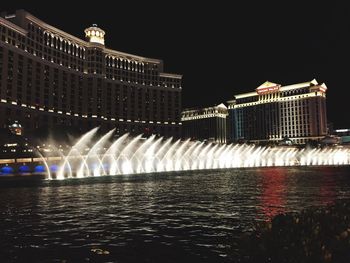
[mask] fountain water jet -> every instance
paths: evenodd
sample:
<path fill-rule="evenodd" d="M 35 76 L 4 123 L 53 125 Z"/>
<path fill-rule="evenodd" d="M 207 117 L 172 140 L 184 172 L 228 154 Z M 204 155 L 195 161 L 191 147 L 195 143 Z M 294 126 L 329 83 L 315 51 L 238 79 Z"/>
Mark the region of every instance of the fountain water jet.
<path fill-rule="evenodd" d="M 104 176 L 106 173 L 103 165 L 98 155 L 99 148 L 104 146 L 106 142 L 113 133 L 115 129 L 113 129 L 99 139 L 89 151 L 85 158 L 85 163 L 82 163 L 77 173 L 78 178 L 79 177 L 84 177 L 84 167 L 87 167 L 86 171 L 89 177 L 90 175 L 91 177 L 89 166 L 89 160 L 92 165 L 93 169 L 93 176 L 100 176 L 101 174 L 101 169 Z"/>
<path fill-rule="evenodd" d="M 64 173 L 65 166 L 68 165 L 69 169 L 69 177 L 73 177 L 73 174 L 70 161 L 69 160 L 75 150 L 81 155 L 81 153 L 83 149 L 83 147 L 86 147 L 86 143 L 91 140 L 92 137 L 94 136 L 98 129 L 98 127 L 95 127 L 95 128 L 91 130 L 82 136 L 78 141 L 72 148 L 69 152 L 67 156 L 66 155 L 63 162 L 64 163 L 60 165 L 60 167 L 59 171 L 56 176 L 56 179 L 63 179 L 65 178 Z"/>
<path fill-rule="evenodd" d="M 178 140 L 174 142 L 172 138 L 166 139 L 162 137 L 158 138 L 154 136 L 145 139 L 140 135 L 133 137 L 126 134 L 111 142 L 114 130 L 109 131 L 94 143 L 92 139 L 95 135 L 98 128 L 94 128 L 81 137 L 65 156 L 63 153 L 62 161 L 56 174 L 50 174 L 47 162 L 48 179 L 80 178 L 94 176 L 142 173 L 207 169 L 215 169 L 249 167 L 282 166 L 334 165 L 350 165 L 350 148 L 302 149 L 284 146 L 278 147 L 266 147 L 250 145 L 217 144 L 186 140 L 184 141 Z M 104 148 L 108 143 L 111 147 Z M 42 159 L 46 162 L 44 155 Z"/>

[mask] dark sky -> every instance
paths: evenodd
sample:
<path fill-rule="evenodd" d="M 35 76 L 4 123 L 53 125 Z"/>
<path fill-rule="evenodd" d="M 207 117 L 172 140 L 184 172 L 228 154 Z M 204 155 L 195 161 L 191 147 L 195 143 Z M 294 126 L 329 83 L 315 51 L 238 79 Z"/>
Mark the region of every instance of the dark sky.
<path fill-rule="evenodd" d="M 350 8 L 346 7 L 346 0 L 342 5 L 333 1 L 304 5 L 298 4 L 294 1 L 282 1 L 273 4 L 266 1 L 243 1 L 238 5 L 233 1 L 210 1 L 196 1 L 197 5 L 187 1 L 191 5 L 175 1 L 95 1 L 80 2 L 79 8 L 76 2 L 48 1 L 46 5 L 35 3 L 43 1 L 24 1 L 18 4 L 14 1 L 3 1 L 0 5 L 1 10 L 25 9 L 42 20 L 62 30 L 82 38 L 84 29 L 94 23 L 106 31 L 106 47 L 143 56 L 163 59 L 166 72 L 183 74 L 183 89 L 182 93 L 183 107 L 211 106 L 232 99 L 233 95 L 251 91 L 267 80 L 284 85 L 308 81 L 316 78 L 319 83 L 325 82 L 328 88 L 327 98 L 328 118 L 336 128 L 350 128 L 350 109 L 348 96 L 350 68 Z M 109 5 L 113 2 L 115 7 Z"/>

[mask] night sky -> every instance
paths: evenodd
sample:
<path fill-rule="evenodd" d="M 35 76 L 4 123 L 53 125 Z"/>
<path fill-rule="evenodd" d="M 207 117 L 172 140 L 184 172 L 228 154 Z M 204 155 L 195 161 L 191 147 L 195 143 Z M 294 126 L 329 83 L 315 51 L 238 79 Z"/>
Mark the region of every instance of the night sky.
<path fill-rule="evenodd" d="M 346 0 L 342 5 L 329 0 L 327 4 L 315 1 L 315 5 L 299 5 L 292 1 L 279 1 L 281 4 L 270 4 L 265 1 L 258 3 L 243 1 L 237 6 L 234 1 L 224 4 L 217 1 L 187 5 L 178 1 L 164 1 L 160 2 L 146 1 L 112 1 L 116 7 L 110 7 L 111 1 L 79 2 L 82 7 L 78 8 L 76 2 L 48 1 L 45 6 L 30 0 L 17 4 L 15 0 L 0 3 L 0 9 L 11 11 L 22 8 L 28 11 L 40 19 L 64 31 L 84 39 L 84 29 L 94 23 L 106 31 L 106 46 L 120 51 L 163 60 L 166 72 L 183 74 L 183 89 L 182 93 L 183 107 L 198 107 L 215 105 L 231 99 L 236 94 L 252 91 L 266 80 L 284 85 L 310 81 L 314 78 L 320 83 L 325 82 L 328 88 L 327 96 L 328 118 L 335 128 L 350 128 L 349 107 L 349 98 L 345 94 L 350 90 L 348 79 L 350 75 L 350 8 L 346 7 Z"/>

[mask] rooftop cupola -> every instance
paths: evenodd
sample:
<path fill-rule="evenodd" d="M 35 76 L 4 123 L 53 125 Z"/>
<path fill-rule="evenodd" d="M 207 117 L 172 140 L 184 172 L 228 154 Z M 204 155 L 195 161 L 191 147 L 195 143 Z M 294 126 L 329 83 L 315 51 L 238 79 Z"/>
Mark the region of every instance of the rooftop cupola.
<path fill-rule="evenodd" d="M 105 31 L 100 28 L 95 24 L 94 23 L 91 27 L 84 29 L 85 35 L 88 41 L 92 43 L 96 43 L 104 45 L 105 43 L 104 41 Z"/>

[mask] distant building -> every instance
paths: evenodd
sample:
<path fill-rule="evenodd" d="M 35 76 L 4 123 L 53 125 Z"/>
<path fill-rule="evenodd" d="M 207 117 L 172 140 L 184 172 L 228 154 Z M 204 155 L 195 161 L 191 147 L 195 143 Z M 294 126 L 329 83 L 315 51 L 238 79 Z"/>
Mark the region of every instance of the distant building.
<path fill-rule="evenodd" d="M 335 135 L 340 137 L 340 143 L 343 144 L 350 144 L 350 129 L 335 129 L 333 133 Z"/>
<path fill-rule="evenodd" d="M 76 128 L 80 132 L 84 132 L 94 127 L 99 126 L 109 129 L 116 128 L 116 134 L 122 134 L 128 132 L 136 134 L 143 133 L 180 137 L 181 131 L 181 107 L 182 76 L 177 74 L 164 73 L 162 60 L 144 57 L 114 50 L 105 46 L 105 31 L 95 25 L 85 29 L 85 40 L 76 37 L 44 22 L 23 10 L 18 10 L 13 14 L 7 14 L 3 11 L 0 15 L 0 128 L 4 128 L 15 120 L 19 121 L 26 132 L 35 134 L 38 129 L 48 128 L 52 130 L 57 127 Z"/>
<path fill-rule="evenodd" d="M 229 142 L 236 142 L 240 140 L 246 140 L 259 143 L 261 142 L 274 141 L 278 142 L 284 138 L 288 138 L 296 144 L 301 144 L 305 143 L 309 140 L 321 140 L 327 133 L 326 94 L 327 88 L 325 84 L 319 84 L 315 79 L 311 81 L 285 86 L 267 81 L 260 86 L 253 92 L 235 95 L 233 100 L 228 101 L 228 108 L 229 114 L 228 123 L 229 127 L 228 138 Z"/>
<path fill-rule="evenodd" d="M 221 104 L 216 106 L 212 107 L 196 109 L 189 109 L 182 111 L 182 115 L 181 119 L 182 123 L 182 138 L 190 138 L 198 140 L 206 140 L 219 143 L 226 143 L 226 118 L 228 114 L 227 107 L 223 104 Z"/>

